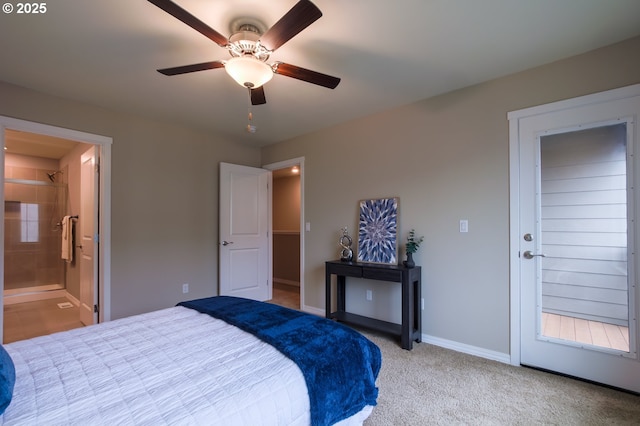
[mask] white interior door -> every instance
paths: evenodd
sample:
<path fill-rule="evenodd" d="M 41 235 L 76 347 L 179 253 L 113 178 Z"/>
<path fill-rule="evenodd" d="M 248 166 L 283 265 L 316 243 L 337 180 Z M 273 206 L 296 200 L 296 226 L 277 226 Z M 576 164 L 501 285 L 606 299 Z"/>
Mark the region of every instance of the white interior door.
<path fill-rule="evenodd" d="M 609 100 L 598 97 L 596 102 L 565 103 L 547 111 L 536 110 L 517 118 L 516 128 L 519 154 L 518 199 L 519 220 L 512 243 L 517 237 L 520 305 L 520 363 L 633 391 L 640 392 L 640 363 L 638 359 L 638 331 L 635 314 L 639 306 L 637 289 L 637 259 L 634 250 L 638 237 L 635 222 L 639 211 L 636 199 L 638 161 L 633 153 L 638 148 L 637 119 L 640 115 L 640 95 Z"/>
<path fill-rule="evenodd" d="M 97 294 L 97 262 L 96 249 L 98 238 L 97 230 L 98 226 L 98 187 L 99 182 L 97 162 L 98 154 L 98 146 L 93 146 L 81 155 L 81 191 L 80 212 L 78 220 L 78 228 L 76 234 L 80 266 L 80 319 L 83 324 L 88 325 L 98 322 L 96 309 L 98 305 Z"/>
<path fill-rule="evenodd" d="M 220 294 L 247 298 L 264 301 L 272 298 L 270 219 L 270 192 L 271 172 L 263 169 L 225 163 L 220 163 L 220 220 L 219 227 L 220 243 L 219 247 L 220 287 Z"/>

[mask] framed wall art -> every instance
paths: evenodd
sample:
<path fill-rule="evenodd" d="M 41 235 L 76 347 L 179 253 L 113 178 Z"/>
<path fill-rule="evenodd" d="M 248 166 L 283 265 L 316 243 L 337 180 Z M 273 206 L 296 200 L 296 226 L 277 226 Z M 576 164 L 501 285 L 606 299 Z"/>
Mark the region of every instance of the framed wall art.
<path fill-rule="evenodd" d="M 388 264 L 398 264 L 398 245 L 397 241 L 398 219 L 398 210 L 399 198 L 383 198 L 377 199 L 361 200 L 359 206 L 358 254 L 356 259 L 361 262 Z"/>

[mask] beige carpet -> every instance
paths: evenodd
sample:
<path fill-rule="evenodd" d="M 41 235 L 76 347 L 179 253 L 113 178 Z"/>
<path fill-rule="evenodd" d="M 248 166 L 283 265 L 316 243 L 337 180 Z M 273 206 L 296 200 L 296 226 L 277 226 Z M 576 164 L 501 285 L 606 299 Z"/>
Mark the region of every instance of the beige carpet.
<path fill-rule="evenodd" d="M 382 368 L 378 380 L 379 394 L 378 403 L 364 426 L 412 425 L 640 425 L 640 396 L 630 394 L 568 378 L 523 367 L 517 367 L 464 354 L 423 343 L 415 344 L 412 351 L 403 350 L 394 340 L 384 335 L 363 330 L 362 332 L 381 348 L 383 359 Z"/>

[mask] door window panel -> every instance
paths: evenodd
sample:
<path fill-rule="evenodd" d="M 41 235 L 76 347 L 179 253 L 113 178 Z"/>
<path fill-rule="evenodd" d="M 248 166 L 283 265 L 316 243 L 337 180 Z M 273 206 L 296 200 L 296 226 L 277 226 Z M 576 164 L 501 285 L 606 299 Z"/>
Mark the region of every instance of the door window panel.
<path fill-rule="evenodd" d="M 540 210 L 541 252 L 545 255 L 541 259 L 540 305 L 539 318 L 540 334 L 546 338 L 554 338 L 629 352 L 627 236 L 627 176 L 626 123 L 540 137 Z"/>

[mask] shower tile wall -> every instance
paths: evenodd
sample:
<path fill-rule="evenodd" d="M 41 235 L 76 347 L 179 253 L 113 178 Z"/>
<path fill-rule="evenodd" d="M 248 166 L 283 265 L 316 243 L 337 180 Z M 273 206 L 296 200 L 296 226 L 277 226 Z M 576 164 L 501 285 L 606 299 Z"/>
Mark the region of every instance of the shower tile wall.
<path fill-rule="evenodd" d="M 4 287 L 5 291 L 47 285 L 59 285 L 64 289 L 64 265 L 61 259 L 61 233 L 56 224 L 62 217 L 60 212 L 54 212 L 56 206 L 64 208 L 64 200 L 56 202 L 56 198 L 64 188 L 62 184 L 54 185 L 46 174 L 56 171 L 57 161 L 52 161 L 49 168 L 42 168 L 44 162 L 49 160 L 38 159 L 34 161 L 39 167 L 24 165 L 24 156 L 19 166 L 5 163 L 5 178 L 46 182 L 46 186 L 15 183 L 5 183 L 5 264 Z M 38 205 L 38 240 L 34 242 L 21 242 L 21 202 Z"/>

